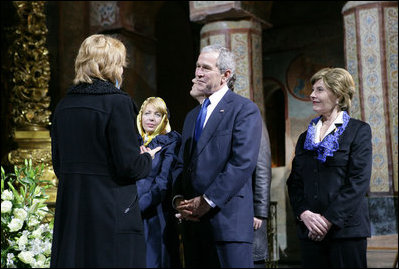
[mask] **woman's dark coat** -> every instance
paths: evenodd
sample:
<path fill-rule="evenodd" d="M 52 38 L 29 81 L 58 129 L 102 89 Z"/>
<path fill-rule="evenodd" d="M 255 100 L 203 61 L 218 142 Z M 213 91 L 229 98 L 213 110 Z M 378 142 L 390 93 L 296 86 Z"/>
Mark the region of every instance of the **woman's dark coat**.
<path fill-rule="evenodd" d="M 327 235 L 332 238 L 370 237 L 370 224 L 367 198 L 366 194 L 369 188 L 371 174 L 372 162 L 371 128 L 367 123 L 351 118 L 345 130 L 339 138 L 339 149 L 323 163 L 316 158 L 316 152 L 303 149 L 307 132 L 302 133 L 298 139 L 291 173 L 287 181 L 288 191 L 292 208 L 297 219 L 297 230 L 299 239 L 307 239 L 309 232 L 303 222 L 299 221 L 300 214 L 306 210 L 321 214 L 333 224 Z"/>
<path fill-rule="evenodd" d="M 130 97 L 110 83 L 96 79 L 92 84 L 83 83 L 71 88 L 66 97 L 56 106 L 52 126 L 52 154 L 54 170 L 59 180 L 55 216 L 51 263 L 51 267 L 145 267 L 145 245 L 142 220 L 138 204 L 136 180 L 148 176 L 152 163 L 150 154 L 140 154 L 135 123 L 136 118 Z"/>
<path fill-rule="evenodd" d="M 173 210 L 171 206 L 171 171 L 174 166 L 181 141 L 181 137 L 179 133 L 172 131 L 164 135 L 158 135 L 146 146 L 152 149 L 161 146 L 162 148 L 156 155 L 152 163 L 152 169 L 148 177 L 141 179 L 137 182 L 137 186 L 139 197 L 139 203 L 143 217 L 147 251 L 147 267 L 152 268 L 168 268 L 178 266 L 175 262 L 179 261 L 178 252 L 178 236 L 174 226 L 173 221 L 175 219 Z"/>

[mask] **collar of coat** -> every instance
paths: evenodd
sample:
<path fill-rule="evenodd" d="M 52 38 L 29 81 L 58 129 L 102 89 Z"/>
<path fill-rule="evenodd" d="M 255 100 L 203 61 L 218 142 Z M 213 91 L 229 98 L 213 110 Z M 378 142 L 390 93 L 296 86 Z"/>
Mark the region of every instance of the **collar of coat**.
<path fill-rule="evenodd" d="M 71 87 L 68 92 L 67 94 L 75 94 L 96 95 L 117 94 L 119 94 L 127 95 L 127 93 L 115 87 L 115 85 L 108 81 L 104 81 L 99 79 L 93 79 L 93 83 L 81 83 Z"/>
<path fill-rule="evenodd" d="M 150 143 L 149 146 L 151 146 L 150 148 L 154 148 L 152 146 L 159 146 L 159 145 L 163 147 L 168 145 L 172 143 L 181 138 L 181 135 L 177 132 L 173 130 L 165 134 L 161 134 L 156 136 Z M 138 137 L 141 143 L 143 143 L 143 140 L 140 134 Z"/>

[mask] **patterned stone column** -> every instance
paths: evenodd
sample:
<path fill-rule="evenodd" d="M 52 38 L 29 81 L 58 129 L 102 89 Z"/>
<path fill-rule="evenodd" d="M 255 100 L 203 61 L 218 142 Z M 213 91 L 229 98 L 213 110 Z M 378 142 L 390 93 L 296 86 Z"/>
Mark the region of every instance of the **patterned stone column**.
<path fill-rule="evenodd" d="M 270 24 L 256 14 L 256 10 L 264 10 L 264 17 L 270 8 L 270 5 L 264 6 L 250 6 L 241 1 L 190 1 L 190 20 L 205 23 L 200 33 L 201 37 L 200 44 L 201 49 L 206 46 L 212 44 L 219 44 L 224 46 L 232 51 L 236 58 L 236 81 L 234 91 L 239 94 L 254 101 L 258 106 L 264 118 L 264 106 L 262 78 L 262 27 L 270 27 Z"/>
<path fill-rule="evenodd" d="M 254 101 L 259 107 L 263 116 L 264 112 L 262 74 L 262 30 L 259 22 L 247 20 L 243 20 L 239 21 L 223 21 L 208 23 L 201 30 L 201 49 L 206 46 L 212 44 L 219 44 L 231 50 L 234 54 L 236 58 L 236 81 L 234 91 L 239 94 Z"/>
<path fill-rule="evenodd" d="M 344 20 L 346 67 L 353 76 L 355 80 L 357 91 L 353 102 L 352 115 L 369 123 L 372 129 L 373 157 L 373 167 L 370 188 L 370 194 L 391 194 L 398 191 L 398 67 L 398 2 L 380 1 L 350 1 L 345 4 L 342 11 Z"/>

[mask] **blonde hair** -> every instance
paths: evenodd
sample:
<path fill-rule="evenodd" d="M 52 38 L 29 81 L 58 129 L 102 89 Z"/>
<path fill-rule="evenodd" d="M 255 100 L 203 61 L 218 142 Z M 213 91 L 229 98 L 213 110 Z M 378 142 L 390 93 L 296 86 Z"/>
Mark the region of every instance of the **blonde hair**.
<path fill-rule="evenodd" d="M 154 137 L 155 137 L 159 134 L 165 134 L 170 132 L 171 131 L 171 127 L 169 121 L 168 112 L 166 104 L 162 98 L 158 97 L 150 97 L 145 100 L 141 106 L 139 113 L 137 117 L 137 127 L 140 134 L 145 142 L 144 145 L 148 145 Z M 162 114 L 162 119 L 160 123 L 155 130 L 151 135 L 146 134 L 142 126 L 142 115 L 148 104 L 150 104 L 154 106 L 157 111 L 158 112 Z M 148 140 L 144 138 L 147 136 Z"/>
<path fill-rule="evenodd" d="M 342 68 L 323 68 L 313 75 L 310 81 L 312 85 L 321 79 L 329 90 L 331 90 L 338 99 L 338 105 L 341 111 L 349 111 L 351 105 L 351 101 L 355 92 L 355 84 L 353 79 L 350 73 L 346 70 Z"/>
<path fill-rule="evenodd" d="M 97 78 L 105 81 L 106 80 L 110 81 L 115 84 L 117 79 L 120 86 L 122 84 L 122 80 L 123 67 L 127 66 L 126 57 L 126 48 L 122 42 L 112 37 L 100 34 L 95 34 L 86 38 L 82 43 L 75 61 L 75 73 L 74 84 L 85 83 L 93 83 L 92 78 Z"/>

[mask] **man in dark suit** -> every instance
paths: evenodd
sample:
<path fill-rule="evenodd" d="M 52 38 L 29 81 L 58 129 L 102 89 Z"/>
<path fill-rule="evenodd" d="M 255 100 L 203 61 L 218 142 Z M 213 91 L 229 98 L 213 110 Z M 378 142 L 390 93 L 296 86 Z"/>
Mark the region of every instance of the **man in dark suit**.
<path fill-rule="evenodd" d="M 252 254 L 253 228 L 253 201 L 251 177 L 257 162 L 261 135 L 261 117 L 258 107 L 251 101 L 231 91 L 228 86 L 234 83 L 235 64 L 233 54 L 225 48 L 218 45 L 213 45 L 203 48 L 198 58 L 195 75 L 195 82 L 197 87 L 205 96 L 204 102 L 188 113 L 185 120 L 182 133 L 182 143 L 174 175 L 174 195 L 173 204 L 178 212 L 177 217 L 183 221 L 182 234 L 186 267 L 253 267 Z"/>

